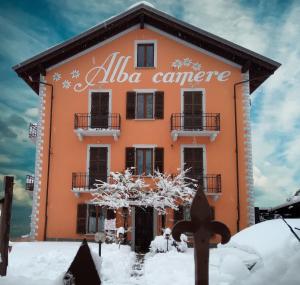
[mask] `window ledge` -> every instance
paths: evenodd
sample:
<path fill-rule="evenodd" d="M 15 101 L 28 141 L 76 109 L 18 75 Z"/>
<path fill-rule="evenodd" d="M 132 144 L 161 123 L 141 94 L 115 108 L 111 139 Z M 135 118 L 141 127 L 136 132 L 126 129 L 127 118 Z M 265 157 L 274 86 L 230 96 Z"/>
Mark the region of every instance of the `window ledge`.
<path fill-rule="evenodd" d="M 152 67 L 139 67 L 135 66 L 135 69 L 139 69 L 137 70 L 143 69 L 148 70 L 152 70 L 158 68 L 156 66 Z"/>
<path fill-rule="evenodd" d="M 157 119 L 154 118 L 147 118 L 149 119 L 145 118 L 139 118 L 137 119 L 133 119 L 136 121 L 153 121 Z"/>

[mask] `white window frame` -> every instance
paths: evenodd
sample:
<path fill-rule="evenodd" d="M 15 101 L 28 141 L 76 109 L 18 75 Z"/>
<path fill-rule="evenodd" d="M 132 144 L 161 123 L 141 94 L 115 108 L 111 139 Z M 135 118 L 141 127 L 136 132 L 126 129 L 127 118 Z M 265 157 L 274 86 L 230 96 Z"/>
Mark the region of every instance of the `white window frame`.
<path fill-rule="evenodd" d="M 93 93 L 109 93 L 109 104 L 108 113 L 111 114 L 112 112 L 112 90 L 110 89 L 91 89 L 93 90 L 89 90 L 88 97 L 88 114 L 90 117 L 91 113 L 91 106 L 92 98 L 91 100 L 92 94 Z M 108 126 L 112 125 L 111 124 L 111 117 L 109 117 L 108 120 Z M 88 124 L 90 127 L 90 120 L 91 120 L 89 116 L 88 118 Z"/>
<path fill-rule="evenodd" d="M 132 90 L 135 92 L 135 120 L 150 120 L 155 120 L 155 92 L 158 90 L 156 89 L 136 89 Z M 137 95 L 140 93 L 152 93 L 153 95 L 153 111 L 152 118 L 137 118 Z"/>
<path fill-rule="evenodd" d="M 139 69 L 150 69 L 157 68 L 157 40 L 135 40 L 134 43 L 134 68 Z M 152 67 L 138 67 L 137 64 L 137 48 L 138 44 L 154 44 L 154 66 Z"/>

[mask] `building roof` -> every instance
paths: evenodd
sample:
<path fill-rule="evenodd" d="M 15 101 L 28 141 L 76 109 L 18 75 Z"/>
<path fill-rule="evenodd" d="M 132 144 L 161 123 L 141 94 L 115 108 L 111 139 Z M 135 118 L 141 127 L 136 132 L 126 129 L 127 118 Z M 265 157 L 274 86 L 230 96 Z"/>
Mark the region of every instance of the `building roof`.
<path fill-rule="evenodd" d="M 280 65 L 280 63 L 219 37 L 173 17 L 144 3 L 142 3 L 133 7 L 70 39 L 47 50 L 13 67 L 17 74 L 38 94 L 38 84 L 31 82 L 39 79 L 40 74 L 45 75 L 46 69 L 66 59 L 111 37 L 135 25 L 140 25 L 140 28 L 144 28 L 145 23 L 153 26 L 171 35 L 222 57 L 238 64 L 242 66 L 242 72 L 249 71 L 250 79 L 261 77 L 250 82 L 250 91 L 251 93 L 259 86 L 270 76 L 271 76 Z"/>

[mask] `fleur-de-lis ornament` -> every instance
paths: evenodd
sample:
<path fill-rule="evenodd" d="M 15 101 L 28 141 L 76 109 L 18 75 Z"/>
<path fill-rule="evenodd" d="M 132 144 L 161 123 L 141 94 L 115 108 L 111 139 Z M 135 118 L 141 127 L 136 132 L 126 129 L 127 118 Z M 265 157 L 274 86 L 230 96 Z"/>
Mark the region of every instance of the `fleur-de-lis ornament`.
<path fill-rule="evenodd" d="M 198 188 L 195 196 L 192 203 L 191 208 L 191 221 L 180 221 L 173 226 L 172 235 L 176 241 L 180 241 L 180 235 L 183 233 L 193 233 L 194 237 L 194 249 L 195 271 L 195 285 L 209 285 L 209 240 L 214 234 L 218 234 L 222 237 L 221 243 L 223 244 L 227 243 L 230 239 L 231 235 L 229 230 L 227 226 L 220 222 L 216 221 L 212 221 L 211 210 L 209 205 L 205 194 L 202 188 Z"/>

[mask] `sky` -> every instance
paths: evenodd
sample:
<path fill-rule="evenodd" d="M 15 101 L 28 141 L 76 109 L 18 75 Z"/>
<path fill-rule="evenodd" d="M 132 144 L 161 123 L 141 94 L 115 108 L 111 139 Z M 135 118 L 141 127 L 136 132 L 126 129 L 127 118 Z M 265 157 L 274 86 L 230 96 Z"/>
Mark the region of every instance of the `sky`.
<path fill-rule="evenodd" d="M 280 62 L 282 66 L 256 91 L 251 95 L 252 107 L 251 112 L 253 147 L 255 202 L 256 206 L 274 206 L 284 202 L 300 187 L 300 43 L 300 1 L 277 0 L 180 0 L 149 0 L 156 8 L 207 31 Z M 107 0 L 63 0 L 59 1 L 45 0 L 0 0 L 0 191 L 2 191 L 2 180 L 4 175 L 15 175 L 15 180 L 12 225 L 13 236 L 28 233 L 31 209 L 31 199 L 24 189 L 26 174 L 34 174 L 35 145 L 28 139 L 28 123 L 37 121 L 38 107 L 38 97 L 12 70 L 12 66 L 78 34 L 112 16 L 122 12 L 137 1 Z"/>

